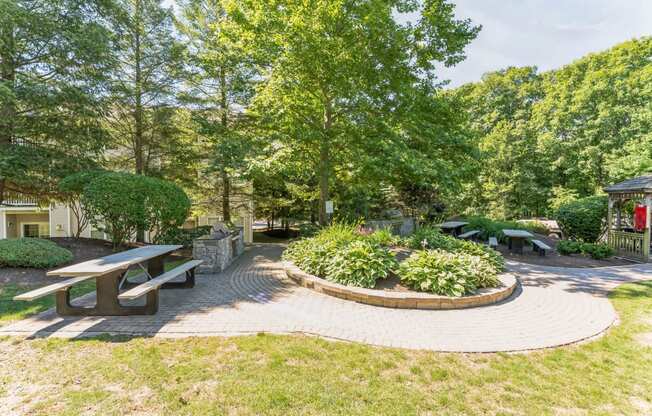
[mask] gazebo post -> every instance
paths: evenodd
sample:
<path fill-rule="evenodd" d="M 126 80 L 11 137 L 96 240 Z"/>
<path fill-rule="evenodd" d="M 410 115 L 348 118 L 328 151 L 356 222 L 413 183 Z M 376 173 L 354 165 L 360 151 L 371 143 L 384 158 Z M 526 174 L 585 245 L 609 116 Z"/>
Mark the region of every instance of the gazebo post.
<path fill-rule="evenodd" d="M 652 194 L 646 192 L 645 196 L 646 216 L 646 223 L 645 221 L 646 227 L 644 232 L 643 247 L 643 253 L 645 258 L 649 261 L 650 249 L 650 231 L 651 223 L 652 201 Z"/>

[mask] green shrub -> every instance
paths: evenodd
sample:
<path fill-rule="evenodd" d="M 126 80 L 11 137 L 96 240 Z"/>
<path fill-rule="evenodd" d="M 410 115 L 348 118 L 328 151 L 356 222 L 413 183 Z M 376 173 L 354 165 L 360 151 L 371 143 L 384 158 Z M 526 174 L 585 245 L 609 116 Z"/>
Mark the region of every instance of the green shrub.
<path fill-rule="evenodd" d="M 337 223 L 322 229 L 313 237 L 303 239 L 291 242 L 283 254 L 283 258 L 294 262 L 299 268 L 308 273 L 321 277 L 325 277 L 327 264 L 339 249 L 349 244 L 354 241 L 364 238 L 357 233 L 356 226 L 342 223 Z"/>
<path fill-rule="evenodd" d="M 601 244 L 583 243 L 581 246 L 582 253 L 590 255 L 593 259 L 600 260 L 605 259 L 614 255 L 614 252 L 612 248 L 605 244 Z"/>
<path fill-rule="evenodd" d="M 399 266 L 398 273 L 403 283 L 415 290 L 433 293 L 438 295 L 458 297 L 475 292 L 478 288 L 487 287 L 494 287 L 498 285 L 498 281 L 496 271 L 492 265 L 480 257 L 460 252 L 450 252 L 442 250 L 426 250 L 415 252 Z"/>
<path fill-rule="evenodd" d="M 207 226 L 200 226 L 192 229 L 172 228 L 167 229 L 166 231 L 156 235 L 154 242 L 157 244 L 182 245 L 186 248 L 192 247 L 194 240 L 202 236 L 210 234 L 213 227 L 209 225 Z"/>
<path fill-rule="evenodd" d="M 497 251 L 485 245 L 465 240 L 455 240 L 458 242 L 458 246 L 452 251 L 456 252 L 460 252 L 480 257 L 487 262 L 494 268 L 496 272 L 501 272 L 505 270 L 505 261 L 503 256 Z"/>
<path fill-rule="evenodd" d="M 299 235 L 300 237 L 305 238 L 311 237 L 315 235 L 319 232 L 320 228 L 319 226 L 313 223 L 304 223 L 299 225 Z"/>
<path fill-rule="evenodd" d="M 420 227 L 408 238 L 407 243 L 408 247 L 414 249 L 434 249 L 453 250 L 457 245 L 458 240 L 453 237 L 441 233 L 438 228 L 428 227 Z"/>
<path fill-rule="evenodd" d="M 562 255 L 567 255 L 580 253 L 582 251 L 581 249 L 582 243 L 570 240 L 560 240 L 557 246 L 557 251 Z"/>
<path fill-rule="evenodd" d="M 150 230 L 165 234 L 169 228 L 178 228 L 186 220 L 190 207 L 190 201 L 184 191 L 173 183 L 154 178 L 124 173 L 105 173 L 94 178 L 84 188 L 82 195 L 82 201 L 87 217 L 96 228 L 104 231 L 111 235 L 114 245 L 118 245 L 126 241 L 134 235 L 137 230 Z"/>
<path fill-rule="evenodd" d="M 427 249 L 438 249 L 453 252 L 460 252 L 482 257 L 491 264 L 497 272 L 503 271 L 505 264 L 504 259 L 500 253 L 485 245 L 466 240 L 461 240 L 442 233 L 437 228 L 422 227 L 413 234 L 408 241 L 408 246 L 413 249 L 421 249 L 425 247 Z"/>
<path fill-rule="evenodd" d="M 529 231 L 535 233 L 547 235 L 549 231 L 547 227 L 542 223 L 536 220 L 518 221 L 503 221 L 493 220 L 486 217 L 478 216 L 469 217 L 466 221 L 470 223 L 464 227 L 464 231 L 476 230 L 480 230 L 480 239 L 487 241 L 491 237 L 496 237 L 502 241 L 506 240 L 501 230 L 508 229 L 517 229 Z"/>
<path fill-rule="evenodd" d="M 570 240 L 561 240 L 557 246 L 557 250 L 560 254 L 565 255 L 576 254 L 581 253 L 586 254 L 597 260 L 605 259 L 614 255 L 615 254 L 612 248 L 605 244 L 584 243 Z"/>
<path fill-rule="evenodd" d="M 386 247 L 394 246 L 400 244 L 401 238 L 392 234 L 391 230 L 384 228 L 374 231 L 371 235 L 366 236 L 366 240 L 378 245 Z"/>
<path fill-rule="evenodd" d="M 68 250 L 59 246 L 52 241 L 33 238 L 22 238 L 20 239 L 6 239 L 0 240 L 0 266 L 10 267 L 51 268 L 69 262 L 73 259 L 72 253 Z"/>
<path fill-rule="evenodd" d="M 388 273 L 396 267 L 396 261 L 392 253 L 383 248 L 378 244 L 369 240 L 369 236 L 363 236 L 358 233 L 355 225 L 337 223 L 321 230 L 313 237 L 300 240 L 291 243 L 283 254 L 283 258 L 291 261 L 298 267 L 306 272 L 341 284 L 364 287 L 374 287 L 376 279 L 387 277 Z"/>
<path fill-rule="evenodd" d="M 603 224 L 607 215 L 607 197 L 603 196 L 592 196 L 563 204 L 557 212 L 556 217 L 558 223 L 565 237 L 569 239 L 592 243 L 596 242 L 599 238 L 603 229 Z"/>
<path fill-rule="evenodd" d="M 369 288 L 373 288 L 378 278 L 386 278 L 392 270 L 396 269 L 398 264 L 392 253 L 376 244 L 369 241 L 361 240 L 352 242 L 336 251 L 332 258 L 327 262 L 325 278 L 330 281 L 345 285 Z"/>

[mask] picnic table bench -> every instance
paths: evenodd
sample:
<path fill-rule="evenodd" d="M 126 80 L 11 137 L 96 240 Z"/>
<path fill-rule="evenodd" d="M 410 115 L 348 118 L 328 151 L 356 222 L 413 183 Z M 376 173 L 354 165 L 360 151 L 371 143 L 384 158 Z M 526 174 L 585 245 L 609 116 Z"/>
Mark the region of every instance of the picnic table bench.
<path fill-rule="evenodd" d="M 460 234 L 463 227 L 470 223 L 463 221 L 449 221 L 441 223 L 437 226 L 442 229 L 445 233 L 450 234 L 456 237 Z"/>
<path fill-rule="evenodd" d="M 172 288 L 192 288 L 195 282 L 194 269 L 203 262 L 199 260 L 189 261 L 164 273 L 164 261 L 166 257 L 183 246 L 177 245 L 153 245 L 138 248 L 87 261 L 48 272 L 47 276 L 63 276 L 72 278 L 16 296 L 14 300 L 33 300 L 54 293 L 56 294 L 56 310 L 59 315 L 68 316 L 107 316 L 153 314 L 157 313 L 159 289 Z M 73 285 L 92 278 L 96 279 L 96 305 L 92 307 L 79 307 L 70 305 L 70 289 Z M 142 284 L 132 283 L 127 280 L 128 268 L 137 264 L 144 272 L 138 276 L 148 279 Z M 146 296 L 145 305 L 123 306 L 119 300 L 131 300 Z M 173 278 L 185 274 L 185 280 L 180 282 L 170 282 Z M 121 294 L 119 290 L 123 287 L 133 287 Z M 143 263 L 147 264 L 146 269 Z"/>
<path fill-rule="evenodd" d="M 471 230 L 459 235 L 458 234 L 458 238 L 463 239 L 472 239 L 477 238 L 477 237 L 480 233 L 480 231 L 478 230 Z"/>
<path fill-rule="evenodd" d="M 545 256 L 546 250 L 552 250 L 552 248 L 542 241 L 538 240 L 531 240 L 531 242 L 533 246 L 533 251 L 538 252 L 540 256 Z"/>
<path fill-rule="evenodd" d="M 529 232 L 524 230 L 510 229 L 505 229 L 501 231 L 508 239 L 508 246 L 509 250 L 519 254 L 523 254 L 523 249 L 524 241 L 529 238 L 533 238 L 535 236 Z"/>

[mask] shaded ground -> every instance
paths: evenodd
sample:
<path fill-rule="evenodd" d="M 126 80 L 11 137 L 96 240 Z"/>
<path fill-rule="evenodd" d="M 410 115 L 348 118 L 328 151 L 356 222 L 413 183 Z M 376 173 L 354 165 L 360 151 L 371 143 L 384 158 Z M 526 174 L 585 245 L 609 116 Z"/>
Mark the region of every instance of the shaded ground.
<path fill-rule="evenodd" d="M 284 235 L 281 233 L 272 233 L 265 230 L 254 230 L 253 235 L 253 243 L 269 243 L 273 244 L 278 243 L 289 243 L 294 237 L 288 235 Z M 280 231 L 279 229 L 274 231 Z"/>
<path fill-rule="evenodd" d="M 526 263 L 554 267 L 590 268 L 633 264 L 633 262 L 613 257 L 605 260 L 596 260 L 581 254 L 577 254 L 568 256 L 560 255 L 556 250 L 559 239 L 554 237 L 550 237 L 536 234 L 536 238 L 553 247 L 553 251 L 548 251 L 545 256 L 541 256 L 537 253 L 533 252 L 531 246 L 525 246 L 523 249 L 523 254 L 517 254 L 511 253 L 506 245 L 499 245 L 498 250 L 506 259 Z"/>

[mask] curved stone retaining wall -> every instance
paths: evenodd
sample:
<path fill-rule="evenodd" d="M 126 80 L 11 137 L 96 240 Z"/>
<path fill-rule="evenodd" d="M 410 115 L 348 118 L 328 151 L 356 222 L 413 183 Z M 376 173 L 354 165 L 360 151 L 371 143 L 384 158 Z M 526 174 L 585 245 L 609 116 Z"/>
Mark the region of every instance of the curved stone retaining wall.
<path fill-rule="evenodd" d="M 287 276 L 301 286 L 332 296 L 370 305 L 395 308 L 414 309 L 459 309 L 490 305 L 501 301 L 510 297 L 518 285 L 518 281 L 514 275 L 506 273 L 499 275 L 501 285 L 495 288 L 480 289 L 476 294 L 457 298 L 418 292 L 399 292 L 351 287 L 332 282 L 306 273 L 290 262 L 285 262 L 284 265 Z"/>

